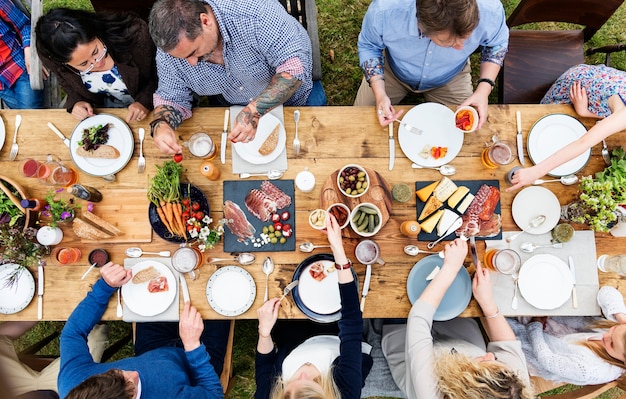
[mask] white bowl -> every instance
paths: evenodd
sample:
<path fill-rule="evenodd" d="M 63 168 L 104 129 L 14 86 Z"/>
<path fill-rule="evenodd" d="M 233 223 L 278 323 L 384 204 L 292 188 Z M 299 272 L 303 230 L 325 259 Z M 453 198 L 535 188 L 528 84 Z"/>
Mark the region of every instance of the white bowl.
<path fill-rule="evenodd" d="M 328 207 L 327 212 L 332 215 L 331 209 L 336 207 L 344 210 L 346 215 L 344 223 L 340 225 L 341 229 L 345 228 L 349 223 L 351 212 L 348 206 L 342 203 L 336 203 L 332 204 Z"/>
<path fill-rule="evenodd" d="M 353 230 L 359 235 L 365 237 L 370 237 L 376 234 L 381 228 L 383 223 L 382 218 L 382 213 L 378 207 L 374 203 L 363 202 L 355 207 L 352 211 L 350 215 L 350 224 Z M 369 218 L 370 214 L 371 215 L 375 216 L 374 221 L 375 222 L 377 216 L 377 224 L 376 222 L 373 228 L 368 226 L 363 230 L 359 231 L 358 227 L 364 223 L 362 220 L 360 225 L 359 222 L 358 224 L 360 216 L 363 212 L 363 208 L 369 208 L 370 212 L 367 212 L 365 218 Z M 355 217 L 358 220 L 354 221 Z M 370 224 L 369 220 L 367 223 Z M 376 213 L 372 213 L 372 211 Z"/>
<path fill-rule="evenodd" d="M 473 118 L 473 122 L 469 129 L 467 130 L 460 128 L 456 128 L 458 129 L 465 133 L 469 133 L 473 132 L 477 129 L 479 120 L 479 116 L 477 110 L 474 108 L 470 106 L 463 106 L 458 108 L 455 112 L 454 117 L 455 125 L 456 127 L 457 116 L 460 113 L 465 111 L 469 111 L 471 114 Z"/>
<path fill-rule="evenodd" d="M 311 227 L 315 229 L 320 230 L 324 229 L 326 226 L 327 211 L 323 209 L 316 209 L 310 212 L 308 220 Z M 313 221 L 314 217 L 317 221 L 318 222 Z"/>
<path fill-rule="evenodd" d="M 337 185 L 341 193 L 351 198 L 357 198 L 361 196 L 366 193 L 369 188 L 370 183 L 369 176 L 366 170 L 362 166 L 355 164 L 348 164 L 340 169 L 337 175 Z M 356 187 L 352 188 L 350 194 L 342 186 L 346 185 L 345 181 L 348 176 L 354 176 L 355 180 L 351 183 Z M 352 190 L 353 188 L 356 192 L 358 186 L 361 186 L 357 183 L 365 184 L 365 188 L 360 192 L 354 193 Z M 362 172 L 363 174 L 362 178 L 357 177 L 357 174 Z M 352 171 L 357 172 L 350 174 L 346 174 L 347 171 Z"/>

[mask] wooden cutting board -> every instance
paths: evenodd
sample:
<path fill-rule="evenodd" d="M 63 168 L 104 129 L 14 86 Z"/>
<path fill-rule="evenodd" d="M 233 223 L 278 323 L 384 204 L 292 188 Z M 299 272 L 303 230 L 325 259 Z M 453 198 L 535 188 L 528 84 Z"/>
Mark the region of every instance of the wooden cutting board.
<path fill-rule="evenodd" d="M 337 186 L 337 177 L 339 170 L 334 171 L 326 180 L 322 187 L 320 198 L 320 208 L 327 209 L 334 203 L 342 203 L 348 206 L 351 210 L 360 203 L 367 202 L 373 203 L 381 210 L 382 216 L 382 226 L 386 224 L 389 219 L 392 208 L 392 195 L 389 186 L 382 176 L 377 172 L 368 168 L 364 168 L 367 172 L 370 180 L 369 189 L 361 196 L 357 198 L 348 197 L 343 194 Z M 354 232 L 350 226 L 346 226 L 342 231 L 342 236 L 349 238 L 360 238 L 361 236 Z"/>
<path fill-rule="evenodd" d="M 112 189 L 101 189 L 103 200 L 94 204 L 93 213 L 112 224 L 124 232 L 124 234 L 103 240 L 98 240 L 99 243 L 119 243 L 148 242 L 152 242 L 152 228 L 149 221 L 148 214 L 149 201 L 146 195 L 146 189 L 126 189 L 122 190 Z M 81 239 L 81 242 L 94 242 L 93 240 Z M 123 197 L 123 201 L 119 200 Z M 86 206 L 85 202 L 82 206 Z"/>

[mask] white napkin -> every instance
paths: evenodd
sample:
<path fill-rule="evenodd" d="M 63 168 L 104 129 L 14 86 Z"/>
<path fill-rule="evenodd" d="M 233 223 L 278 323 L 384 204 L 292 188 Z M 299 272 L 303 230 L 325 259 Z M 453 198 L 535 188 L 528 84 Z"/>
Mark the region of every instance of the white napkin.
<path fill-rule="evenodd" d="M 571 298 L 560 307 L 552 310 L 544 310 L 538 309 L 526 302 L 522 294 L 518 290 L 519 306 L 517 310 L 512 310 L 511 305 L 514 289 L 512 276 L 491 271 L 491 276 L 493 287 L 494 298 L 501 313 L 507 316 L 570 316 L 575 315 L 592 316 L 601 315 L 601 310 L 597 304 L 596 298 L 599 288 L 599 282 L 596 264 L 596 256 L 595 237 L 593 231 L 582 231 L 576 230 L 572 240 L 564 244 L 562 249 L 550 248 L 540 248 L 529 254 L 521 251 L 519 247 L 524 241 L 529 241 L 538 245 L 551 244 L 551 233 L 536 235 L 525 233 L 509 244 L 504 240 L 517 231 L 503 232 L 503 240 L 485 240 L 487 248 L 503 249 L 508 248 L 515 250 L 520 255 L 523 267 L 524 262 L 533 256 L 539 254 L 549 254 L 554 255 L 568 264 L 568 256 L 572 256 L 575 262 L 576 278 L 576 286 L 578 298 L 578 308 L 573 308 Z"/>
<path fill-rule="evenodd" d="M 288 165 L 287 160 L 286 146 L 278 157 L 274 160 L 266 164 L 253 164 L 243 159 L 231 145 L 232 165 L 233 174 L 248 173 L 264 173 L 270 170 L 287 170 Z M 270 111 L 271 114 L 278 118 L 284 126 L 284 119 L 283 106 L 281 105 Z M 230 106 L 230 112 L 231 126 L 234 125 L 235 118 L 244 107 L 242 106 Z"/>
<path fill-rule="evenodd" d="M 172 303 L 164 312 L 154 316 L 144 316 L 136 314 L 130 309 L 128 307 L 122 296 L 123 306 L 123 321 L 128 322 L 145 322 L 168 321 L 179 321 L 179 294 L 178 283 L 179 273 L 172 267 L 171 258 L 165 258 L 161 257 L 157 258 L 143 258 L 128 258 L 124 259 L 124 268 L 129 269 L 137 263 L 149 260 L 161 263 L 168 267 L 172 272 L 177 282 L 175 287 L 170 287 L 170 289 L 176 289 L 176 294 Z"/>

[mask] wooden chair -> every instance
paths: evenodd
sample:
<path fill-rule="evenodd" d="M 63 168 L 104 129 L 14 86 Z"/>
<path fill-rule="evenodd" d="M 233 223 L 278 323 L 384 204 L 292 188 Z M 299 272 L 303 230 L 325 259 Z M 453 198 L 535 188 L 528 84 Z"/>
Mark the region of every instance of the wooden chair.
<path fill-rule="evenodd" d="M 133 1 L 125 0 L 91 0 L 92 6 L 96 12 L 107 10 L 115 11 L 134 12 L 147 22 L 149 17 L 149 14 L 153 4 L 157 0 L 131 0 Z"/>
<path fill-rule="evenodd" d="M 499 103 L 538 103 L 554 81 L 571 66 L 584 62 L 584 42 L 590 39 L 625 0 L 580 0 L 573 4 L 568 0 L 522 0 L 507 20 L 509 28 L 529 23 L 544 22 L 562 22 L 583 25 L 583 29 L 573 30 L 510 30 L 509 50 L 505 58 L 499 79 Z"/>

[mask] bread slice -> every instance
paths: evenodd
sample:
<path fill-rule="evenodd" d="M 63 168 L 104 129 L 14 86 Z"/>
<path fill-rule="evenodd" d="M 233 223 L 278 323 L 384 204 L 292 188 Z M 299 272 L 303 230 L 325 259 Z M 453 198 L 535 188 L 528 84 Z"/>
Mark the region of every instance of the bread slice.
<path fill-rule="evenodd" d="M 75 217 L 73 221 L 73 231 L 78 237 L 83 238 L 90 240 L 108 239 L 113 237 L 111 235 L 102 231 L 86 222 L 78 217 Z"/>
<path fill-rule="evenodd" d="M 266 156 L 273 152 L 277 146 L 278 142 L 280 127 L 280 123 L 278 123 L 269 136 L 265 140 L 261 146 L 258 151 L 261 155 Z"/>
<path fill-rule="evenodd" d="M 431 233 L 444 213 L 443 209 L 438 211 L 436 212 L 426 220 L 420 223 L 422 230 L 423 231 L 427 233 Z"/>
<path fill-rule="evenodd" d="M 441 202 L 445 201 L 456 191 L 457 187 L 455 183 L 447 177 L 444 176 L 436 187 L 433 192 L 433 196 L 437 197 Z"/>
<path fill-rule="evenodd" d="M 83 211 L 80 215 L 92 224 L 109 234 L 113 236 L 117 236 L 123 234 L 123 231 L 119 229 L 115 226 L 103 219 L 93 213 L 89 211 Z"/>
<path fill-rule="evenodd" d="M 135 284 L 139 284 L 147 282 L 155 278 L 160 276 L 160 272 L 152 266 L 150 266 L 140 271 L 133 276 L 132 281 Z"/>
<path fill-rule="evenodd" d="M 418 219 L 418 221 L 420 221 L 426 218 L 430 215 L 432 214 L 440 208 L 444 204 L 434 196 L 431 196 L 426 203 Z"/>
<path fill-rule="evenodd" d="M 115 159 L 120 156 L 120 151 L 116 148 L 110 145 L 101 145 L 95 150 L 87 151 L 80 145 L 76 150 L 76 154 L 80 156 L 91 158 Z"/>
<path fill-rule="evenodd" d="M 426 202 L 428 198 L 433 192 L 435 188 L 439 183 L 440 182 L 436 181 L 416 191 L 417 198 L 418 197 L 422 202 Z"/>

